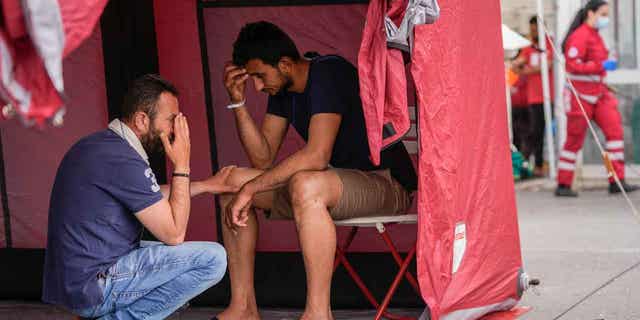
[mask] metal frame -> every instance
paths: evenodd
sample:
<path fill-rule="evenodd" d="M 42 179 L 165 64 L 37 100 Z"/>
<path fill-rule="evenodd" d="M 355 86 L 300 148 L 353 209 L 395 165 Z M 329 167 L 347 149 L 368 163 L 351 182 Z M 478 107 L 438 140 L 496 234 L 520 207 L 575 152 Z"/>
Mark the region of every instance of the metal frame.
<path fill-rule="evenodd" d="M 212 101 L 211 82 L 206 35 L 205 24 L 203 15 L 203 11 L 205 7 L 202 0 L 198 0 L 196 8 L 196 12 L 199 38 L 199 43 L 201 54 L 201 62 L 203 79 L 205 103 L 209 137 L 212 174 L 219 170 L 219 166 L 217 144 L 215 125 L 215 114 Z M 221 208 L 219 196 L 217 194 L 214 199 L 217 238 L 220 243 L 224 245 L 224 240 L 222 234 Z"/>
<path fill-rule="evenodd" d="M 340 265 L 344 267 L 368 301 L 377 311 L 375 320 L 380 320 L 383 316 L 391 320 L 409 319 L 415 318 L 401 316 L 390 313 L 386 311 L 393 296 L 402 279 L 404 277 L 419 296 L 420 294 L 419 286 L 415 277 L 407 270 L 410 263 L 414 258 L 416 254 L 416 243 L 415 241 L 404 259 L 400 255 L 389 235 L 385 228 L 391 224 L 378 223 L 376 226 L 378 233 L 384 241 L 393 257 L 399 267 L 399 270 L 395 277 L 381 304 L 378 301 L 364 283 L 359 275 L 346 258 L 346 252 L 359 230 L 358 226 L 352 226 L 350 232 L 342 247 L 336 245 L 336 254 L 333 271 L 335 272 Z"/>
<path fill-rule="evenodd" d="M 540 58 L 543 94 L 543 102 L 545 122 L 545 130 L 547 147 L 550 178 L 554 179 L 556 176 L 556 161 L 555 146 L 551 123 L 552 123 L 550 87 L 550 80 L 547 55 L 547 50 L 546 46 L 547 38 L 544 26 L 544 9 L 542 0 L 537 0 L 538 29 L 539 35 L 538 46 L 544 54 L 544 58 Z"/>
<path fill-rule="evenodd" d="M 4 161 L 3 149 L 2 140 L 2 136 L 0 132 L 0 195 L 2 203 L 3 213 L 4 230 L 5 236 L 5 248 L 12 248 L 12 240 L 11 225 L 10 221 L 11 219 L 9 206 L 8 201 L 8 195 L 6 185 L 6 179 Z"/>

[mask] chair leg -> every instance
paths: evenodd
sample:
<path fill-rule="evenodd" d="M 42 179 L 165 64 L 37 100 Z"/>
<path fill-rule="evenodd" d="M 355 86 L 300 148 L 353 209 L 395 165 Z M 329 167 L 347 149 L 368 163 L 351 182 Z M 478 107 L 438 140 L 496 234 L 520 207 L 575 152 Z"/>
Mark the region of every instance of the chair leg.
<path fill-rule="evenodd" d="M 404 275 L 406 272 L 410 263 L 414 256 L 416 251 L 416 246 L 414 245 L 409 252 L 406 257 L 400 268 L 400 269 L 395 278 L 381 305 L 380 306 L 376 315 L 375 320 L 379 320 L 383 315 L 386 311 L 391 299 Z"/>
<path fill-rule="evenodd" d="M 336 255 L 334 265 L 334 274 L 341 263 L 343 265 L 351 277 L 362 292 L 368 301 L 376 308 L 377 308 L 379 304 L 368 288 L 366 286 L 360 277 L 345 257 L 345 253 L 354 239 L 359 229 L 357 226 L 352 227 L 348 236 L 345 242 L 342 247 L 336 247 Z"/>
<path fill-rule="evenodd" d="M 353 226 L 355 227 L 352 227 L 348 236 L 345 242 L 342 247 L 343 248 L 336 247 L 336 258 L 334 262 L 333 272 L 334 271 L 335 272 L 339 266 L 340 265 L 340 261 L 337 257 L 338 250 L 341 250 L 342 252 L 346 252 L 354 239 L 359 229 L 357 226 Z"/>
<path fill-rule="evenodd" d="M 346 248 L 348 248 L 352 241 L 358 229 L 357 227 L 353 227 L 347 240 L 343 246 L 343 249 L 336 247 L 336 254 L 334 272 L 341 263 L 345 268 L 345 269 L 354 281 L 365 297 L 370 303 L 373 307 L 377 309 L 379 308 L 379 304 L 371 292 L 368 288 L 364 283 L 358 274 L 350 263 L 346 258 L 345 253 Z M 399 320 L 414 319 L 392 314 L 385 311 L 383 314 L 386 318 L 393 320 Z"/>
<path fill-rule="evenodd" d="M 371 304 L 374 308 L 379 309 L 379 304 L 368 288 L 364 283 L 358 274 L 345 257 L 343 252 L 339 251 L 337 255 L 340 262 L 345 268 L 365 297 Z M 392 314 L 385 311 L 384 310 L 383 315 L 387 318 L 393 320 L 399 320 L 414 319 Z"/>
<path fill-rule="evenodd" d="M 390 250 L 395 260 L 399 267 L 402 265 L 403 261 L 395 246 L 387 232 L 385 228 L 381 231 L 383 232 L 379 232 L 380 235 L 386 243 Z M 405 272 L 405 276 L 407 280 L 413 288 L 418 295 L 421 295 L 418 283 L 414 276 L 409 272 Z M 417 245 L 414 243 L 414 247 Z"/>
<path fill-rule="evenodd" d="M 346 270 L 367 299 L 372 305 L 372 306 L 377 309 L 379 304 L 368 288 L 364 283 L 357 272 L 356 272 L 352 266 L 346 258 L 343 251 L 337 248 L 337 256 L 336 260 L 345 267 Z"/>

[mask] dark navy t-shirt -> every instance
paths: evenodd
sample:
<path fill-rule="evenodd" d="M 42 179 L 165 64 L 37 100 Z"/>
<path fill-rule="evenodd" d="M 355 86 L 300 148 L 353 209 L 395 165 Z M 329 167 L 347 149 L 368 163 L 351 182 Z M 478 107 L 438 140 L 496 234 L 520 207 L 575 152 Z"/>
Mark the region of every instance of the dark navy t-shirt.
<path fill-rule="evenodd" d="M 373 165 L 369 157 L 369 151 L 366 127 L 359 91 L 359 83 L 357 69 L 349 62 L 340 56 L 322 56 L 312 59 L 310 66 L 308 79 L 304 93 L 282 92 L 269 98 L 267 112 L 287 119 L 304 140 L 308 142 L 309 126 L 312 116 L 319 113 L 335 113 L 341 115 L 341 124 L 335 141 L 330 163 L 333 167 L 355 169 L 366 171 L 386 169 L 390 169 L 391 175 L 410 192 L 417 189 L 417 178 L 413 164 L 407 151 L 402 143 L 397 143 L 387 148 L 381 152 L 381 164 L 377 167 Z"/>
<path fill-rule="evenodd" d="M 133 214 L 146 208 L 162 199 L 162 194 L 151 169 L 138 153 L 122 138 L 110 130 L 105 130 L 83 138 L 70 149 L 62 160 L 57 173 L 51 195 L 48 225 L 48 237 L 44 269 L 43 290 L 43 298 L 45 302 L 65 306 L 71 309 L 78 309 L 92 307 L 102 302 L 103 296 L 98 285 L 98 275 L 103 273 L 121 257 L 139 247 L 142 225 Z"/>

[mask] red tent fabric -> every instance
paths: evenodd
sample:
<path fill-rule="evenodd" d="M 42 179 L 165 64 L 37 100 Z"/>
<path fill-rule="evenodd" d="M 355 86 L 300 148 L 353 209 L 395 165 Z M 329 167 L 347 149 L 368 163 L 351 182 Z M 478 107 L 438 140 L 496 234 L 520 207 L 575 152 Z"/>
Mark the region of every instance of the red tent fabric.
<path fill-rule="evenodd" d="M 380 165 L 380 151 L 386 146 L 402 138 L 410 129 L 410 119 L 407 111 L 406 76 L 402 53 L 399 49 L 387 48 L 387 40 L 384 23 L 384 18 L 388 5 L 386 0 L 372 0 L 369 5 L 366 23 L 358 56 L 358 69 L 360 81 L 360 92 L 367 129 L 372 162 L 376 165 Z M 395 22 L 401 20 L 408 1 L 393 1 L 389 10 L 389 18 Z"/>
<path fill-rule="evenodd" d="M 107 0 L 72 0 L 60 1 L 14 0 L 3 0 L 1 4 L 4 22 L 0 27 L 0 101 L 12 105 L 3 109 L 2 117 L 8 117 L 15 111 L 26 125 L 36 124 L 43 125 L 46 120 L 53 120 L 55 124 L 62 124 L 64 88 L 62 70 L 62 59 L 79 46 L 81 42 L 89 36 L 101 14 Z M 52 119 L 56 114 L 60 117 Z"/>
<path fill-rule="evenodd" d="M 415 44 L 412 60 L 412 72 L 418 92 L 420 144 L 418 209 L 419 213 L 417 264 L 422 296 L 430 307 L 432 319 L 456 320 L 478 319 L 488 312 L 511 309 L 520 298 L 519 282 L 522 263 L 513 182 L 511 169 L 504 88 L 503 52 L 500 35 L 500 4 L 498 0 L 477 1 L 459 0 L 442 1 L 441 16 L 435 26 L 417 26 L 415 30 Z"/>

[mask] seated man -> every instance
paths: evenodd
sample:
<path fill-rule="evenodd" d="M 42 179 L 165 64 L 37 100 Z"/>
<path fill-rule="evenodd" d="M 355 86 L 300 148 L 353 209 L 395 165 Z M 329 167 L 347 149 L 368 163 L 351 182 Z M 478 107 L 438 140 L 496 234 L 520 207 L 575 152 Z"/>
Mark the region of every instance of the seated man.
<path fill-rule="evenodd" d="M 330 304 L 330 289 L 336 242 L 336 232 L 333 220 L 376 215 L 403 214 L 410 205 L 410 193 L 416 189 L 417 179 L 411 160 L 403 144 L 397 143 L 382 152 L 382 165 L 376 168 L 370 161 L 363 111 L 359 94 L 359 82 L 356 68 L 343 58 L 336 56 L 321 56 L 308 60 L 301 58 L 291 38 L 276 26 L 267 22 L 257 22 L 244 26 L 235 42 L 233 50 L 233 63 L 225 66 L 224 81 L 230 97 L 240 139 L 254 169 L 237 168 L 232 172 L 228 183 L 242 187 L 237 194 L 222 197 L 222 205 L 226 209 L 223 228 L 224 242 L 228 253 L 232 292 L 230 306 L 217 316 L 222 320 L 259 319 L 253 284 L 254 256 L 258 226 L 253 207 L 267 210 L 269 217 L 295 220 L 303 255 L 307 278 L 307 301 L 302 319 L 332 319 Z M 253 79 L 256 89 L 269 94 L 267 113 L 260 129 L 255 123 L 245 106 L 245 85 L 248 78 Z M 274 166 L 274 161 L 290 123 L 307 143 L 301 149 Z"/>
<path fill-rule="evenodd" d="M 66 154 L 59 167 L 51 195 L 47 246 L 44 270 L 43 301 L 59 305 L 82 317 L 108 319 L 164 319 L 190 299 L 219 282 L 226 271 L 226 253 L 221 245 L 211 242 L 184 242 L 190 210 L 190 197 L 203 193 L 217 193 L 235 191 L 224 184 L 232 168 L 224 168 L 218 174 L 200 182 L 190 182 L 190 149 L 189 130 L 186 118 L 179 110 L 176 89 L 169 83 L 156 75 L 146 75 L 136 80 L 128 92 L 123 104 L 122 117 L 111 122 L 108 129 L 90 135 L 77 142 Z M 159 186 L 148 162 L 147 153 L 162 146 L 174 169 L 171 186 Z M 140 242 L 143 225 L 161 242 Z"/>

